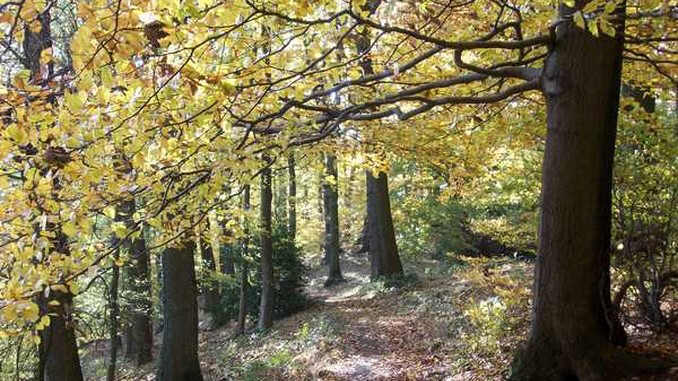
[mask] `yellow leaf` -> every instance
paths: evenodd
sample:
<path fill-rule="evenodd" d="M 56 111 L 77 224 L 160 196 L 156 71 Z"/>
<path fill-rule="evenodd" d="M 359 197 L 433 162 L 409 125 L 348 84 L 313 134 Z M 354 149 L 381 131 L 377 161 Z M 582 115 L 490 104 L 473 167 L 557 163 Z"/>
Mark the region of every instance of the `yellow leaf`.
<path fill-rule="evenodd" d="M 62 224 L 62 232 L 68 236 L 68 237 L 72 237 L 76 235 L 78 231 L 77 227 L 76 226 L 72 221 L 65 222 L 67 223 Z"/>
<path fill-rule="evenodd" d="M 36 325 L 36 329 L 38 330 L 42 330 L 47 327 L 50 323 L 50 317 L 47 315 L 43 315 L 40 320 Z"/>
<path fill-rule="evenodd" d="M 111 219 L 114 219 L 116 216 L 116 211 L 115 207 L 111 206 L 107 206 L 109 207 L 104 208 L 103 212 L 104 214 L 105 215 Z"/>

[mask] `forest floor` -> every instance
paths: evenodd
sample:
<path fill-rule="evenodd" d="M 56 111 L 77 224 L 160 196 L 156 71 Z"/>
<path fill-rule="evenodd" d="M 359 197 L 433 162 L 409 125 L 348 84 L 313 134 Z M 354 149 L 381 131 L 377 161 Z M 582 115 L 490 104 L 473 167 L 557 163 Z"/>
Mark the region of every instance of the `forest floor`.
<path fill-rule="evenodd" d="M 532 264 L 507 258 L 447 260 L 422 260 L 406 265 L 406 272 L 417 275 L 404 280 L 398 287 L 388 287 L 382 282 L 369 283 L 369 265 L 366 254 L 347 254 L 342 257 L 342 270 L 347 281 L 331 288 L 324 288 L 325 268 L 318 266 L 312 271 L 307 291 L 313 302 L 308 309 L 274 323 L 274 328 L 265 334 L 253 333 L 233 338 L 233 326 L 211 331 L 202 330 L 200 336 L 200 357 L 205 381 L 314 380 L 334 381 L 401 380 L 437 380 L 454 381 L 501 380 L 507 376 L 513 353 L 526 336 L 529 324 L 529 300 L 532 271 Z M 662 353 L 678 353 L 678 335 L 651 336 L 634 333 L 631 337 L 630 349 Z M 153 363 L 142 370 L 130 368 L 122 363 L 119 380 L 154 380 Z M 159 335 L 156 339 L 156 355 L 161 341 Z"/>

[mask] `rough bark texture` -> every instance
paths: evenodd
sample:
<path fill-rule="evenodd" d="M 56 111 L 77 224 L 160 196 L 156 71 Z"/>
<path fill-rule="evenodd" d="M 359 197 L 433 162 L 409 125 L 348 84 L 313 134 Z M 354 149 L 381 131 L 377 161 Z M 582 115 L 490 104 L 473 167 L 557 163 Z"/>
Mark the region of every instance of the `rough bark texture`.
<path fill-rule="evenodd" d="M 391 276 L 403 273 L 402 265 L 399 257 L 392 220 L 388 187 L 388 178 L 386 174 L 382 172 L 375 178 L 370 171 L 366 171 L 367 204 L 369 253 L 371 266 L 371 275 L 372 279 L 384 276 Z"/>
<path fill-rule="evenodd" d="M 261 274 L 262 286 L 258 326 L 259 329 L 269 329 L 272 325 L 273 299 L 273 266 L 272 261 L 273 249 L 271 232 L 272 232 L 271 212 L 272 202 L 271 177 L 271 171 L 269 167 L 261 172 L 261 192 L 260 218 L 261 261 Z"/>
<path fill-rule="evenodd" d="M 245 223 L 244 237 L 242 243 L 242 254 L 240 270 L 240 285 L 239 306 L 238 321 L 236 331 L 237 334 L 243 334 L 245 330 L 246 318 L 248 312 L 247 309 L 247 294 L 249 286 L 248 277 L 248 264 L 247 260 L 249 241 L 249 232 Z M 250 208 L 250 185 L 245 185 L 243 192 L 243 209 L 247 212 Z"/>
<path fill-rule="evenodd" d="M 328 266 L 328 277 L 324 285 L 327 287 L 344 280 L 340 269 L 339 252 L 339 227 L 338 204 L 338 176 L 335 156 L 326 154 L 324 162 L 325 166 L 325 177 L 334 177 L 334 183 L 330 183 L 326 179 L 323 183 L 323 195 L 325 231 L 324 244 L 325 256 Z"/>
<path fill-rule="evenodd" d="M 194 254 L 195 243 L 185 242 L 182 248 L 166 248 L 163 254 L 163 312 L 164 318 L 163 339 L 158 374 L 158 381 L 203 381 L 198 356 L 198 320 L 197 289 L 195 273 Z"/>
<path fill-rule="evenodd" d="M 545 64 L 543 79 L 543 90 L 547 99 L 547 135 L 542 182 L 542 208 L 539 251 L 535 272 L 534 297 L 531 332 L 527 347 L 517 356 L 512 373 L 512 380 L 617 380 L 638 365 L 614 345 L 624 343 L 623 331 L 611 312 L 609 284 L 612 170 L 620 86 L 622 45 L 619 40 L 603 36 L 597 38 L 570 23 L 564 23 L 557 29 L 557 41 Z"/>
<path fill-rule="evenodd" d="M 288 157 L 288 225 L 290 236 L 293 241 L 296 239 L 297 222 L 296 201 L 296 167 L 294 153 L 290 153 Z"/>
<path fill-rule="evenodd" d="M 150 260 L 145 240 L 143 236 L 128 239 L 123 245 L 128 251 L 130 259 L 126 267 L 126 286 L 129 291 L 127 295 L 128 302 L 124 314 L 128 324 L 126 332 L 126 357 L 138 365 L 142 365 L 152 361 L 152 350 L 153 346 L 152 323 L 150 316 L 151 311 Z M 136 209 L 135 200 L 127 200 L 121 209 L 128 215 L 125 220 L 129 228 L 133 223 L 131 217 Z"/>

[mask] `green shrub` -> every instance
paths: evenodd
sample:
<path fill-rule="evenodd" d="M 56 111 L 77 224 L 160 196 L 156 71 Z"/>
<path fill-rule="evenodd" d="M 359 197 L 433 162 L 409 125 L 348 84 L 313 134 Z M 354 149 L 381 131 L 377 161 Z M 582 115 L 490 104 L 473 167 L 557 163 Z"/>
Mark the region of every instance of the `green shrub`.
<path fill-rule="evenodd" d="M 309 301 L 303 290 L 308 269 L 300 257 L 300 249 L 294 244 L 286 227 L 281 224 L 275 224 L 272 231 L 273 249 L 274 295 L 273 316 L 277 319 L 288 316 L 305 308 Z M 236 245 L 228 246 L 222 250 L 221 256 L 228 255 L 235 259 L 238 269 L 242 268 L 243 260 L 248 262 L 248 277 L 250 285 L 246 297 L 248 316 L 254 319 L 258 318 L 261 291 L 260 262 L 260 248 L 255 240 L 249 249 L 248 256 L 243 258 L 242 247 Z M 217 325 L 223 324 L 238 316 L 240 292 L 240 273 L 233 276 L 220 276 L 215 280 L 219 283 L 220 295 L 220 303 L 209 308 Z"/>

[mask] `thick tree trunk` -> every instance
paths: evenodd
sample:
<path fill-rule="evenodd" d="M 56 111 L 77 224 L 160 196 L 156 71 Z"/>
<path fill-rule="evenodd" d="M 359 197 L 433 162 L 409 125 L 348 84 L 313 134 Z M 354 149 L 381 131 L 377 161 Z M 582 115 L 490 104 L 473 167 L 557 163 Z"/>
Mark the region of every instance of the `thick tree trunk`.
<path fill-rule="evenodd" d="M 52 290 L 48 298 L 40 297 L 41 314 L 50 314 L 50 324 L 41 332 L 39 380 L 48 381 L 83 381 L 76 340 L 71 313 L 73 306 L 72 295 Z M 49 305 L 50 301 L 58 301 L 60 305 Z"/>
<path fill-rule="evenodd" d="M 163 339 L 158 374 L 158 381 L 203 381 L 198 356 L 198 320 L 197 289 L 195 273 L 194 254 L 195 242 L 184 242 L 181 248 L 166 248 L 163 254 L 163 312 L 164 318 Z"/>
<path fill-rule="evenodd" d="M 297 220 L 296 203 L 296 166 L 294 153 L 293 152 L 288 155 L 288 226 L 291 239 L 294 241 L 296 240 Z"/>
<path fill-rule="evenodd" d="M 128 290 L 128 303 L 124 313 L 128 322 L 126 348 L 125 356 L 137 365 L 142 365 L 152 361 L 153 336 L 152 331 L 151 310 L 150 263 L 150 257 L 146 248 L 146 243 L 142 233 L 140 237 L 128 239 L 123 245 L 127 248 L 130 261 L 126 267 L 126 282 Z M 122 211 L 127 214 L 125 220 L 129 228 L 133 223 L 131 217 L 136 209 L 135 200 L 129 200 L 123 203 Z"/>
<path fill-rule="evenodd" d="M 325 166 L 325 177 L 333 177 L 334 183 L 329 183 L 326 179 L 323 183 L 323 196 L 325 231 L 324 244 L 325 256 L 328 266 L 328 277 L 325 283 L 326 288 L 336 283 L 344 281 L 340 268 L 339 255 L 339 227 L 338 204 L 338 176 L 335 156 L 326 154 L 324 162 Z"/>
<path fill-rule="evenodd" d="M 372 279 L 384 276 L 391 276 L 404 273 L 398 252 L 392 220 L 388 187 L 388 178 L 386 174 L 382 172 L 375 178 L 369 170 L 366 173 L 367 202 L 368 230 L 369 251 L 371 266 L 371 275 Z"/>
<path fill-rule="evenodd" d="M 619 39 L 602 36 L 597 38 L 568 22 L 558 27 L 556 43 L 546 62 L 543 77 L 543 89 L 547 99 L 547 136 L 542 181 L 542 207 L 539 254 L 535 271 L 534 296 L 531 332 L 526 348 L 517 356 L 513 368 L 512 380 L 615 380 L 635 371 L 639 364 L 614 346 L 624 343 L 624 332 L 611 310 L 609 281 L 612 171 L 620 86 L 622 45 Z"/>
<path fill-rule="evenodd" d="M 249 232 L 246 226 L 244 233 L 244 237 L 242 243 L 242 253 L 240 271 L 240 285 L 239 306 L 238 321 L 236 331 L 237 334 L 243 334 L 245 330 L 246 318 L 248 312 L 247 309 L 247 295 L 249 286 L 248 275 L 248 264 L 247 260 L 249 241 Z M 245 185 L 243 193 L 243 209 L 247 212 L 250 208 L 250 185 Z"/>
<path fill-rule="evenodd" d="M 261 174 L 261 188 L 260 223 L 261 257 L 260 261 L 261 265 L 261 278 L 262 286 L 259 315 L 258 328 L 262 330 L 272 327 L 273 298 L 273 267 L 272 260 L 273 250 L 272 239 L 271 204 L 272 200 L 271 179 L 271 172 L 270 168 L 265 168 Z"/>

